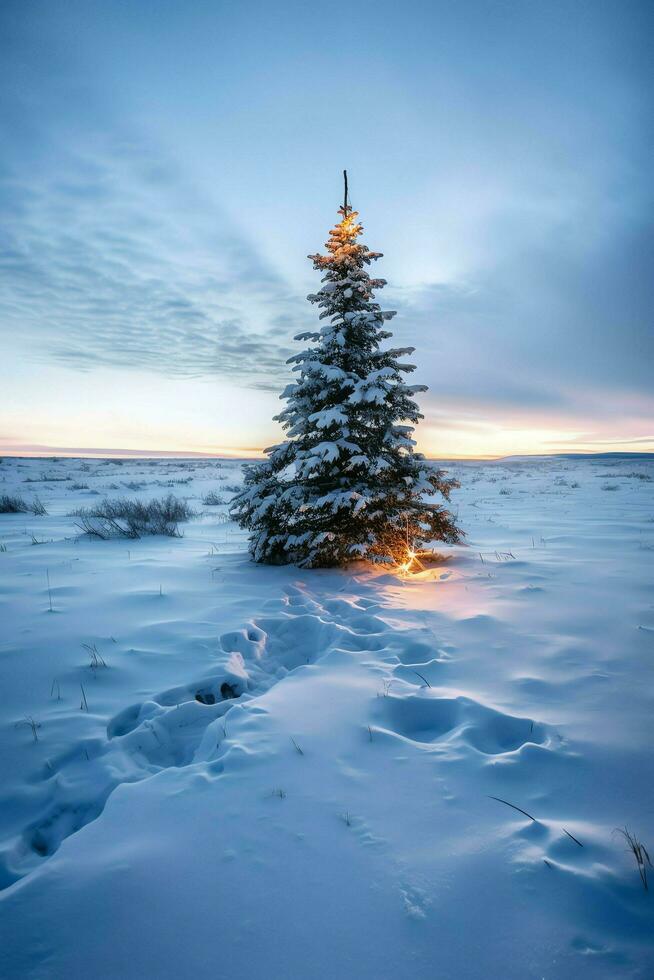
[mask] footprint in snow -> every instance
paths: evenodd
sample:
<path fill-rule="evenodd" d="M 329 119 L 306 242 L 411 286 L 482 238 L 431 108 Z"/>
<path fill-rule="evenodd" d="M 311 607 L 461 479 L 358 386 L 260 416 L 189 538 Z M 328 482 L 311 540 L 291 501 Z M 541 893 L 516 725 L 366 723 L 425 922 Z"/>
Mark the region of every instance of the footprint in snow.
<path fill-rule="evenodd" d="M 59 848 L 62 841 L 100 816 L 112 791 L 123 782 L 136 782 L 171 767 L 187 766 L 216 759 L 220 744 L 228 735 L 228 713 L 236 705 L 250 704 L 294 668 L 316 660 L 334 645 L 340 645 L 354 634 L 351 626 L 334 621 L 334 615 L 297 587 L 277 602 L 277 614 L 222 635 L 220 642 L 221 669 L 208 676 L 161 692 L 144 701 L 127 707 L 107 722 L 106 739 L 81 741 L 48 765 L 38 794 L 38 812 L 21 833 L 0 852 L 0 890 L 25 876 Z M 347 604 L 351 617 L 366 614 Z"/>
<path fill-rule="evenodd" d="M 550 741 L 547 727 L 528 718 L 520 718 L 489 707 L 467 697 L 447 697 L 430 688 L 424 687 L 415 693 L 389 693 L 379 700 L 378 710 L 389 729 L 396 734 L 421 744 L 433 744 L 443 740 L 462 742 L 483 755 L 495 756 L 514 752 L 529 744 L 545 745 Z"/>

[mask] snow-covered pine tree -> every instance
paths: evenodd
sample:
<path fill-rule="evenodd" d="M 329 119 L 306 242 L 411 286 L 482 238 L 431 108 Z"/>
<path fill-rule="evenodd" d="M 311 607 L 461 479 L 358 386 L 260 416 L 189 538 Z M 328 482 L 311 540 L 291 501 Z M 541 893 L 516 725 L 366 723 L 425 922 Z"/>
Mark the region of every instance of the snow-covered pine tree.
<path fill-rule="evenodd" d="M 294 339 L 310 343 L 307 349 L 289 359 L 300 376 L 279 396 L 288 403 L 276 418 L 287 431 L 288 439 L 266 450 L 267 460 L 247 468 L 244 488 L 232 501 L 231 516 L 250 532 L 250 552 L 254 561 L 312 567 L 338 566 L 359 558 L 399 565 L 433 541 L 458 542 L 462 535 L 451 514 L 439 503 L 426 498 L 436 494 L 448 501 L 451 489 L 458 484 L 427 463 L 423 455 L 414 451 L 413 426 L 422 417 L 412 396 L 426 386 L 405 384 L 403 376 L 415 367 L 400 360 L 415 348 L 384 349 L 383 342 L 393 335 L 383 327 L 396 313 L 383 310 L 374 300 L 374 291 L 385 286 L 385 280 L 371 277 L 366 269 L 381 256 L 358 241 L 362 227 L 348 202 L 347 185 L 339 223 L 331 230 L 326 255 L 309 255 L 315 269 L 323 273 L 321 290 L 307 299 L 321 308 L 322 329 L 300 334 Z"/>

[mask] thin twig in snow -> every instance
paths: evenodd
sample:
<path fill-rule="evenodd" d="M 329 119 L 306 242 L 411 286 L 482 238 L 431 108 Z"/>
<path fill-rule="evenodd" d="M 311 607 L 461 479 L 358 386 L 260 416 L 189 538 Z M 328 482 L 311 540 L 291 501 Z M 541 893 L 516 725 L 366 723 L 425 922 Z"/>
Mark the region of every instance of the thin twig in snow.
<path fill-rule="evenodd" d="M 506 805 L 521 813 L 527 817 L 534 822 L 537 822 L 536 818 L 521 808 L 505 800 L 494 796 L 489 796 L 489 798 L 493 799 Z"/>

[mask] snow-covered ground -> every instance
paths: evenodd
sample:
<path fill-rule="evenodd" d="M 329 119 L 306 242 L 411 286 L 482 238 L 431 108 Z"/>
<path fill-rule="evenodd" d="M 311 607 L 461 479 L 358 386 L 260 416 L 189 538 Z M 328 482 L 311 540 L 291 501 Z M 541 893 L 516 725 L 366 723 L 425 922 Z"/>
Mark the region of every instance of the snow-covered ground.
<path fill-rule="evenodd" d="M 361 567 L 342 572 L 254 566 L 246 559 L 244 535 L 224 517 L 226 508 L 201 503 L 211 489 L 228 499 L 241 476 L 238 462 L 210 460 L 4 460 L 0 465 L 0 493 L 40 496 L 48 516 L 0 514 L 0 935 L 0 972 L 4 978 L 164 978 L 428 980 L 653 977 L 654 888 L 647 894 L 618 829 L 626 827 L 654 851 L 654 768 L 651 739 L 654 698 L 654 465 L 646 460 L 550 459 L 450 466 L 463 483 L 453 502 L 469 540 L 432 570 L 405 578 Z M 104 541 L 78 536 L 71 510 L 117 496 L 148 500 L 171 492 L 202 513 L 182 526 L 183 536 Z"/>

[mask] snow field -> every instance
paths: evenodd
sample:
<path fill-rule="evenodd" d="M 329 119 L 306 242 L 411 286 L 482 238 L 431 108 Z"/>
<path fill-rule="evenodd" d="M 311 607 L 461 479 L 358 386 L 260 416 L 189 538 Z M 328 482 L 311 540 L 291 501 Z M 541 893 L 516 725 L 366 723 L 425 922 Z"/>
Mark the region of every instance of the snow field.
<path fill-rule="evenodd" d="M 430 571 L 404 579 L 360 566 L 344 572 L 253 566 L 245 559 L 243 536 L 200 499 L 210 490 L 238 483 L 238 465 L 211 461 L 128 461 L 121 465 L 63 460 L 47 467 L 72 479 L 34 484 L 49 515 L 0 515 L 0 588 L 3 752 L 1 805 L 2 973 L 9 977 L 294 977 L 650 977 L 652 970 L 652 903 L 615 828 L 626 825 L 651 844 L 654 821 L 651 749 L 654 516 L 649 463 L 554 460 L 454 466 L 463 484 L 454 501 L 470 543 Z M 146 499 L 169 491 L 161 484 L 192 477 L 172 490 L 203 512 L 178 538 L 98 541 L 77 538 L 68 511 L 97 492 Z M 29 493 L 45 462 L 5 460 L 0 467 L 0 492 Z M 65 490 L 81 466 L 89 489 Z"/>

